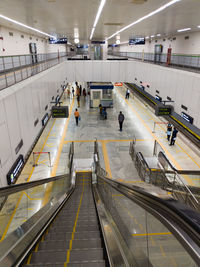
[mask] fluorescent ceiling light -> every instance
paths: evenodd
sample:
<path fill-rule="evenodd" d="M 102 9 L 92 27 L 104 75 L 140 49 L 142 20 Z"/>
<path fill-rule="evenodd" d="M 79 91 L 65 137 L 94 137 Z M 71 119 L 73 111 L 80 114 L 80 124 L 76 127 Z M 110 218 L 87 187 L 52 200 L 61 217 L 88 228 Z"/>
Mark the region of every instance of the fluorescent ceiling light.
<path fill-rule="evenodd" d="M 41 31 L 35 28 L 29 26 L 17 21 L 12 19 L 0 14 L 0 18 L 4 19 L 8 21 L 23 27 L 36 32 L 47 36 L 53 38 L 57 39 L 56 38 L 56 37 L 47 33 Z"/>
<path fill-rule="evenodd" d="M 145 39 L 149 39 L 149 36 L 146 36 Z"/>
<path fill-rule="evenodd" d="M 105 4 L 106 0 L 101 0 L 101 2 L 98 9 L 95 20 L 93 26 L 92 31 L 90 37 L 90 41 L 92 39 L 94 32 L 95 29 L 97 24 L 102 11 Z"/>
<path fill-rule="evenodd" d="M 173 5 L 178 2 L 182 0 L 173 0 L 171 1 L 157 9 L 153 11 L 145 16 L 140 18 L 132 23 L 126 26 L 109 37 L 106 39 L 108 40 L 112 38 L 116 35 L 139 23 L 148 18 L 162 11 L 172 5 Z"/>
<path fill-rule="evenodd" d="M 156 36 L 152 35 L 151 38 L 155 37 Z"/>
<path fill-rule="evenodd" d="M 161 34 L 157 34 L 157 36 L 161 36 Z"/>
<path fill-rule="evenodd" d="M 196 27 L 200 28 L 200 24 L 199 26 Z"/>
<path fill-rule="evenodd" d="M 182 29 L 176 31 L 178 32 L 182 32 L 191 30 L 191 28 L 186 28 Z"/>
<path fill-rule="evenodd" d="M 130 42 L 128 41 L 124 41 L 124 42 L 119 43 L 121 44 L 126 44 Z"/>
<path fill-rule="evenodd" d="M 79 32 L 78 28 L 74 28 L 74 38 L 79 38 Z"/>

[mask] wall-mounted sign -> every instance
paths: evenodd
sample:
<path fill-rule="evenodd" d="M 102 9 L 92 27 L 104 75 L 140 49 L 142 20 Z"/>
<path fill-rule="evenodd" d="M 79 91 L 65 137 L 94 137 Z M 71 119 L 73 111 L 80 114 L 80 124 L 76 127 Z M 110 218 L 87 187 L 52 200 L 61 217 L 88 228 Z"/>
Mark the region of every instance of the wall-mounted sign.
<path fill-rule="evenodd" d="M 58 104 L 60 98 L 58 94 L 55 100 L 56 104 Z"/>
<path fill-rule="evenodd" d="M 15 153 L 17 154 L 23 145 L 23 141 L 22 138 L 18 145 L 15 149 Z"/>
<path fill-rule="evenodd" d="M 160 95 L 155 95 L 155 99 L 159 101 L 160 102 L 162 102 L 162 97 L 158 96 Z"/>
<path fill-rule="evenodd" d="M 129 45 L 144 45 L 145 43 L 145 38 L 141 37 L 143 38 L 135 38 L 129 39 Z"/>
<path fill-rule="evenodd" d="M 49 116 L 47 112 L 44 117 L 42 119 L 42 126 L 45 126 L 49 118 Z"/>
<path fill-rule="evenodd" d="M 181 115 L 181 117 L 187 121 L 188 122 L 192 124 L 193 124 L 193 122 L 194 118 L 193 118 L 184 112 L 182 112 Z"/>
<path fill-rule="evenodd" d="M 53 106 L 52 109 L 52 118 L 68 118 L 69 115 L 68 106 L 63 106 L 57 107 L 59 106 Z"/>
<path fill-rule="evenodd" d="M 34 127 L 36 127 L 37 123 L 38 125 L 39 119 L 37 118 L 34 123 Z"/>
<path fill-rule="evenodd" d="M 123 86 L 123 83 L 115 83 L 115 86 Z"/>
<path fill-rule="evenodd" d="M 156 106 L 155 113 L 156 116 L 160 116 L 171 115 L 172 111 L 172 106 L 168 106 L 170 105 L 166 106 Z"/>
<path fill-rule="evenodd" d="M 15 183 L 20 174 L 21 171 L 24 165 L 24 162 L 23 155 L 20 155 L 15 162 L 10 170 L 7 175 L 7 179 L 8 185 Z"/>
<path fill-rule="evenodd" d="M 67 38 L 49 38 L 49 44 L 67 44 Z"/>

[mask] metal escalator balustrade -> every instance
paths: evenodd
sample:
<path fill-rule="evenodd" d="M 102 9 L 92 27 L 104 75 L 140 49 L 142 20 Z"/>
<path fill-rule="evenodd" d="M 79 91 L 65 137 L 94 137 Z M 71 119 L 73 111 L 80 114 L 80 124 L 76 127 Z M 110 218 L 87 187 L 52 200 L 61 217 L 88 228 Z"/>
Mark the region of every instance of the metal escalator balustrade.
<path fill-rule="evenodd" d="M 32 256 L 30 257 L 29 264 L 25 265 L 26 267 L 30 266 L 49 266 L 50 263 L 53 266 L 74 266 L 103 267 L 107 265 L 105 260 L 106 256 L 104 246 L 102 241 L 100 228 L 92 192 L 91 173 L 76 173 L 76 187 L 73 193 L 60 212 L 47 233 L 37 247 L 37 251 L 33 252 Z"/>

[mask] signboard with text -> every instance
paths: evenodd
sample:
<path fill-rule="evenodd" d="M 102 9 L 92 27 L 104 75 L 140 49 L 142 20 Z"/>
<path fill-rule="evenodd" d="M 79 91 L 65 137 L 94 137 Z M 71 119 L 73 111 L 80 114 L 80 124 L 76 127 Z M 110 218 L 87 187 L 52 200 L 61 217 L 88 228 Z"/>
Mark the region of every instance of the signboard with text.
<path fill-rule="evenodd" d="M 167 105 L 165 106 L 156 106 L 155 113 L 156 116 L 167 116 L 171 115 L 172 111 L 172 106 Z"/>
<path fill-rule="evenodd" d="M 52 118 L 68 118 L 69 115 L 68 106 L 53 106 L 52 109 Z"/>
<path fill-rule="evenodd" d="M 19 176 L 24 165 L 24 160 L 23 155 L 20 155 L 15 162 L 10 170 L 7 175 L 7 179 L 8 185 L 13 184 L 14 184 Z"/>

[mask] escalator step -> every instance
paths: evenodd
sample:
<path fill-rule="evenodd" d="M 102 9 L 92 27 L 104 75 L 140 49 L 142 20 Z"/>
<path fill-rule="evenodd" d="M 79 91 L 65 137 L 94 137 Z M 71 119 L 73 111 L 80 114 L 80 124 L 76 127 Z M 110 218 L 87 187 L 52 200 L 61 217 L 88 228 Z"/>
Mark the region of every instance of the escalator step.
<path fill-rule="evenodd" d="M 81 263 L 68 263 L 67 266 L 74 267 L 106 267 L 105 261 L 101 260 L 102 261 L 93 261 Z M 44 267 L 42 266 L 47 267 L 62 267 L 64 266 L 62 262 L 62 264 L 53 263 L 55 264 L 44 263 L 40 264 L 39 263 L 37 264 L 32 264 L 24 265 L 24 267 Z"/>
<path fill-rule="evenodd" d="M 76 228 L 76 232 L 87 231 L 98 231 L 99 229 L 99 225 L 77 225 Z M 50 229 L 49 232 L 50 233 L 57 232 L 55 233 L 61 232 L 63 233 L 72 231 L 73 229 L 73 225 L 71 226 L 63 226 L 65 227 L 59 226 L 55 226 Z"/>
<path fill-rule="evenodd" d="M 104 259 L 104 255 L 102 247 L 97 249 L 72 249 L 70 252 L 70 262 L 80 263 L 86 261 L 95 261 L 102 260 Z M 66 251 L 56 251 L 50 250 L 52 251 L 43 251 L 33 252 L 31 259 L 31 263 L 63 263 L 66 261 L 67 253 Z"/>
<path fill-rule="evenodd" d="M 82 225 L 80 226 L 87 225 L 95 225 L 99 224 L 98 220 L 78 220 L 77 222 L 77 226 Z M 67 226 L 73 224 L 74 226 L 74 221 L 63 221 L 57 220 L 57 221 L 53 223 L 52 227 L 57 226 L 64 226 L 62 227 Z"/>
<path fill-rule="evenodd" d="M 62 250 L 66 250 L 69 248 L 70 238 L 69 240 L 61 241 L 52 240 L 50 241 L 45 241 L 41 242 L 39 246 L 38 251 L 41 251 L 46 250 L 44 251 L 52 250 L 57 251 Z M 75 249 L 94 248 L 102 248 L 102 243 L 101 239 L 74 239 L 72 243 L 72 248 Z"/>
<path fill-rule="evenodd" d="M 88 232 L 76 232 L 74 236 L 75 239 L 85 239 L 100 238 L 100 232 L 98 231 L 92 231 Z M 71 239 L 72 233 L 70 232 L 68 233 L 51 233 L 45 236 L 45 240 L 64 240 Z"/>

